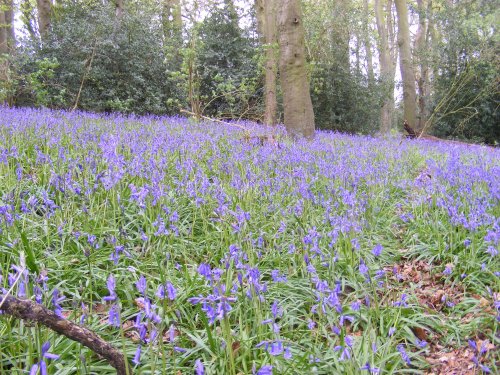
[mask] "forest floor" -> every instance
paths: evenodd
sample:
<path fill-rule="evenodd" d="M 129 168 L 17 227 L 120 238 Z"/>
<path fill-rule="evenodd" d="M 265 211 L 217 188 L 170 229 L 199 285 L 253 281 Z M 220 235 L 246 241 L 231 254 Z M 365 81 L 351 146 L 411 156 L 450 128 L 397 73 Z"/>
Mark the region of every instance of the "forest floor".
<path fill-rule="evenodd" d="M 89 328 L 126 355 L 136 374 L 364 374 L 470 374 L 499 373 L 500 265 L 500 149 L 427 140 L 357 136 L 319 132 L 313 141 L 291 141 L 280 128 L 265 129 L 255 124 L 241 122 L 240 127 L 175 118 L 107 116 L 86 113 L 2 108 L 0 112 L 0 302 L 7 295 L 39 302 L 64 319 Z M 114 373 L 109 363 L 81 345 L 37 323 L 21 321 L 5 313 L 0 316 L 0 373 L 23 374 L 46 366 L 49 374 Z"/>

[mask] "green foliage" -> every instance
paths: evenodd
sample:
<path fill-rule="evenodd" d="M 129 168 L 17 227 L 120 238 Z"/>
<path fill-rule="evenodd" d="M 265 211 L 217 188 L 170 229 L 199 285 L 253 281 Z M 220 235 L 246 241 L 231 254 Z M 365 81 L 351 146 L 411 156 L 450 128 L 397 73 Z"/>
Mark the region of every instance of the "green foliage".
<path fill-rule="evenodd" d="M 202 42 L 197 53 L 197 59 L 199 75 L 199 90 L 204 102 L 204 113 L 209 116 L 214 116 L 228 118 L 237 118 L 251 106 L 259 83 L 260 73 L 257 68 L 257 50 L 256 40 L 250 37 L 246 31 L 240 28 L 237 15 L 233 13 L 232 9 L 226 5 L 223 9 L 214 8 L 212 12 L 199 26 L 199 37 Z"/>
<path fill-rule="evenodd" d="M 437 74 L 435 81 L 434 109 L 436 120 L 433 126 L 433 133 L 439 136 L 461 138 L 497 145 L 500 141 L 500 115 L 498 108 L 500 103 L 498 49 L 498 37 L 495 33 L 496 25 L 495 17 L 498 13 L 496 2 L 492 1 L 472 1 L 444 5 L 435 16 L 442 29 L 441 43 L 436 47 L 438 55 L 435 64 Z"/>
<path fill-rule="evenodd" d="M 317 127 L 321 129 L 335 130 L 353 133 L 371 133 L 378 129 L 379 112 L 375 109 L 380 108 L 380 100 L 382 88 L 380 85 L 370 88 L 364 76 L 354 74 L 338 66 L 324 64 L 315 64 L 312 75 L 312 87 L 311 96 L 314 108 Z"/>
<path fill-rule="evenodd" d="M 59 68 L 60 65 L 55 57 L 51 58 L 44 57 L 43 59 L 35 61 L 36 70 L 27 75 L 27 81 L 33 93 L 34 99 L 34 104 L 40 106 L 51 106 L 57 99 L 61 100 L 61 95 L 55 95 L 55 90 L 51 89 L 49 85 L 55 76 L 55 70 Z M 61 90 L 60 94 L 64 94 L 64 90 Z"/>
<path fill-rule="evenodd" d="M 153 9 L 142 8 L 140 12 L 129 11 L 121 20 L 116 20 L 112 7 L 94 6 L 82 6 L 74 4 L 58 9 L 58 17 L 54 19 L 51 32 L 40 48 L 33 44 L 31 48 L 33 54 L 24 66 L 27 76 L 27 82 L 34 93 L 32 98 L 33 104 L 54 107 L 73 107 L 76 103 L 78 108 L 96 111 L 114 111 L 144 113 L 172 113 L 177 110 L 168 100 L 175 92 L 175 85 L 166 73 L 166 57 L 162 46 L 159 42 L 163 38 L 161 25 L 154 21 Z"/>

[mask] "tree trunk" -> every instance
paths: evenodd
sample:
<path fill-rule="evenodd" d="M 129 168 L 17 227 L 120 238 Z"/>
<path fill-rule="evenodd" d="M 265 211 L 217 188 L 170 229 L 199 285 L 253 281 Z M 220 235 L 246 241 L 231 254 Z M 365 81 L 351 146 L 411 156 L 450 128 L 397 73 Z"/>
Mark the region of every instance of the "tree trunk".
<path fill-rule="evenodd" d="M 364 42 L 367 65 L 368 83 L 370 88 L 373 87 L 374 81 L 375 81 L 374 77 L 373 60 L 371 47 L 370 36 L 370 28 L 371 22 L 369 10 L 369 0 L 364 0 L 364 21 L 365 19 Z"/>
<path fill-rule="evenodd" d="M 431 10 L 432 1 L 421 0 L 417 0 L 419 22 L 415 42 L 415 55 L 418 61 L 418 75 L 417 79 L 418 93 L 418 101 L 419 111 L 417 125 L 418 129 L 423 130 L 426 123 L 429 117 L 429 100 L 430 88 L 429 84 L 430 80 L 429 74 L 430 72 L 428 60 L 429 60 L 429 54 L 430 24 L 428 15 Z"/>
<path fill-rule="evenodd" d="M 164 37 L 166 41 L 167 40 L 172 39 L 179 43 L 182 41 L 182 17 L 180 0 L 163 0 L 162 20 Z"/>
<path fill-rule="evenodd" d="M 0 7 L 0 56 L 8 53 L 8 47 L 7 36 L 8 34 L 6 26 L 6 22 L 5 11 L 3 10 L 3 1 L 1 1 L 0 4 L 2 7 Z"/>
<path fill-rule="evenodd" d="M 14 18 L 13 20 L 13 0 L 0 0 L 0 85 L 9 94 L 9 86 L 11 85 L 10 74 L 10 65 L 8 57 L 12 52 L 15 47 Z M 6 96 L 0 98 L 0 103 L 8 104 L 12 104 L 12 98 L 7 94 Z"/>
<path fill-rule="evenodd" d="M 398 18 L 398 42 L 400 53 L 400 67 L 403 84 L 403 92 L 404 118 L 412 128 L 419 132 L 423 130 L 417 126 L 416 119 L 416 91 L 415 78 L 412 60 L 411 43 L 408 13 L 408 9 L 406 0 L 395 0 L 396 7 Z"/>
<path fill-rule="evenodd" d="M 261 36 L 262 43 L 265 47 L 265 75 L 264 94 L 265 104 L 264 123 L 267 125 L 275 125 L 277 121 L 277 51 L 275 46 L 277 41 L 276 8 L 276 4 L 275 0 L 256 0 L 256 6 L 258 29 Z"/>
<path fill-rule="evenodd" d="M 10 52 L 15 46 L 16 42 L 15 36 L 14 13 L 14 5 L 13 0 L 4 0 L 5 6 L 5 18 L 6 30 L 7 46 Z"/>
<path fill-rule="evenodd" d="M 278 8 L 279 41 L 280 49 L 280 61 L 279 66 L 283 93 L 284 113 L 284 122 L 288 133 L 295 137 L 305 137 L 312 140 L 315 131 L 314 116 L 310 93 L 310 87 L 306 69 L 305 50 L 304 28 L 302 22 L 302 13 L 300 0 L 280 0 Z"/>
<path fill-rule="evenodd" d="M 339 58 L 339 64 L 346 74 L 349 74 L 351 66 L 350 61 L 350 41 L 351 37 L 350 33 L 349 16 L 351 5 L 351 0 L 334 0 L 332 3 L 332 17 L 335 26 L 332 29 L 330 33 L 332 38 L 331 43 L 332 46 L 337 49 L 336 54 Z"/>
<path fill-rule="evenodd" d="M 115 0 L 115 15 L 118 20 L 120 20 L 123 18 L 124 8 L 124 0 Z"/>
<path fill-rule="evenodd" d="M 380 127 L 380 132 L 384 134 L 388 133 L 391 128 L 392 120 L 394 109 L 394 83 L 395 65 L 390 46 L 390 35 L 391 34 L 389 27 L 392 28 L 392 2 L 390 1 L 386 3 L 387 9 L 384 17 L 384 12 L 382 4 L 382 0 L 375 0 L 375 13 L 377 28 L 379 36 L 379 59 L 381 79 L 386 88 L 383 103 L 381 110 Z"/>
<path fill-rule="evenodd" d="M 36 36 L 35 30 L 33 26 L 33 14 L 34 6 L 32 5 L 30 0 L 22 0 L 22 1 L 19 6 L 20 6 L 20 11 L 22 15 L 22 17 L 21 18 L 32 40 L 35 40 Z"/>
<path fill-rule="evenodd" d="M 52 5 L 51 0 L 37 0 L 38 20 L 38 25 L 40 36 L 44 39 L 47 32 L 50 27 L 51 21 L 51 11 Z"/>

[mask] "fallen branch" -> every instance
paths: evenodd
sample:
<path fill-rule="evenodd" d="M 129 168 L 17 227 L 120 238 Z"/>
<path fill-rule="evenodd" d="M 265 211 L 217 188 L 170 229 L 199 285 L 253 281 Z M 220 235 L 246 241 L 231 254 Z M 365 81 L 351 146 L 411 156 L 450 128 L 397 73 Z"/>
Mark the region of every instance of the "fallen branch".
<path fill-rule="evenodd" d="M 2 312 L 18 319 L 33 321 L 37 322 L 51 329 L 56 332 L 65 336 L 72 340 L 80 343 L 88 348 L 108 361 L 110 365 L 116 369 L 118 375 L 132 375 L 131 369 L 124 355 L 112 345 L 105 341 L 98 335 L 92 331 L 60 317 L 50 310 L 41 305 L 29 300 L 22 300 L 9 295 L 1 296 L 0 304 Z"/>
<path fill-rule="evenodd" d="M 249 142 L 256 139 L 261 146 L 268 143 L 279 148 L 281 148 L 274 134 L 251 134 L 250 130 L 245 127 L 241 125 L 220 120 L 201 115 L 197 115 L 193 112 L 182 109 L 180 111 L 187 114 L 201 118 L 208 121 L 219 123 L 226 125 L 237 127 L 245 131 L 245 132 L 242 138 L 244 141 Z"/>
<path fill-rule="evenodd" d="M 192 116 L 198 117 L 208 121 L 215 122 L 231 126 L 237 127 L 247 132 L 249 132 L 249 130 L 245 127 L 241 125 L 220 120 L 212 118 L 199 114 L 198 115 L 190 111 L 189 111 L 182 109 L 179 112 L 188 114 Z"/>

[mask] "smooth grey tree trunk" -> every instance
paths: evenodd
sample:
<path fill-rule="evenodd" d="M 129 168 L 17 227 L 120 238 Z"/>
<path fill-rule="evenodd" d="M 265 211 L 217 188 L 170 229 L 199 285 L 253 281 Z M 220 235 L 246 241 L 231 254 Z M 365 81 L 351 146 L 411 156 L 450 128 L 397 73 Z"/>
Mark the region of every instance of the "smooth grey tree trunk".
<path fill-rule="evenodd" d="M 52 4 L 50 0 L 37 0 L 38 20 L 38 24 L 40 36 L 44 39 L 49 28 L 51 24 L 51 18 Z"/>
<path fill-rule="evenodd" d="M 283 90 L 284 121 L 287 132 L 294 137 L 304 137 L 310 139 L 314 137 L 315 130 L 314 115 L 310 94 L 310 85 L 306 69 L 305 48 L 304 27 L 302 23 L 303 18 L 300 0 L 280 0 L 278 3 L 278 21 L 280 56 L 280 60 L 279 64 L 282 92 Z"/>
<path fill-rule="evenodd" d="M 395 0 L 398 23 L 398 42 L 400 53 L 400 67 L 403 84 L 403 94 L 404 118 L 412 128 L 419 132 L 423 130 L 418 127 L 416 116 L 416 92 L 415 77 L 412 59 L 411 42 L 409 23 L 408 8 L 406 0 Z"/>
<path fill-rule="evenodd" d="M 370 36 L 371 22 L 369 8 L 369 0 L 364 0 L 363 8 L 365 25 L 364 30 L 364 43 L 366 56 L 367 68 L 368 79 L 369 87 L 373 87 L 374 81 L 375 81 L 374 77 L 373 60 L 371 47 Z"/>
<path fill-rule="evenodd" d="M 275 125 L 277 122 L 277 64 L 278 55 L 276 47 L 277 39 L 276 8 L 276 0 L 257 0 L 255 4 L 256 8 L 258 28 L 261 38 L 262 43 L 265 47 L 265 73 L 264 96 L 265 104 L 264 123 L 267 125 Z"/>
<path fill-rule="evenodd" d="M 394 86 L 395 64 L 394 57 L 391 53 L 391 48 L 392 22 L 392 1 L 382 0 L 375 0 L 375 15 L 379 39 L 378 47 L 379 51 L 379 59 L 381 79 L 385 86 L 383 102 L 380 115 L 380 132 L 384 134 L 388 133 L 391 128 L 394 109 Z M 387 6 L 384 13 L 383 2 Z"/>

